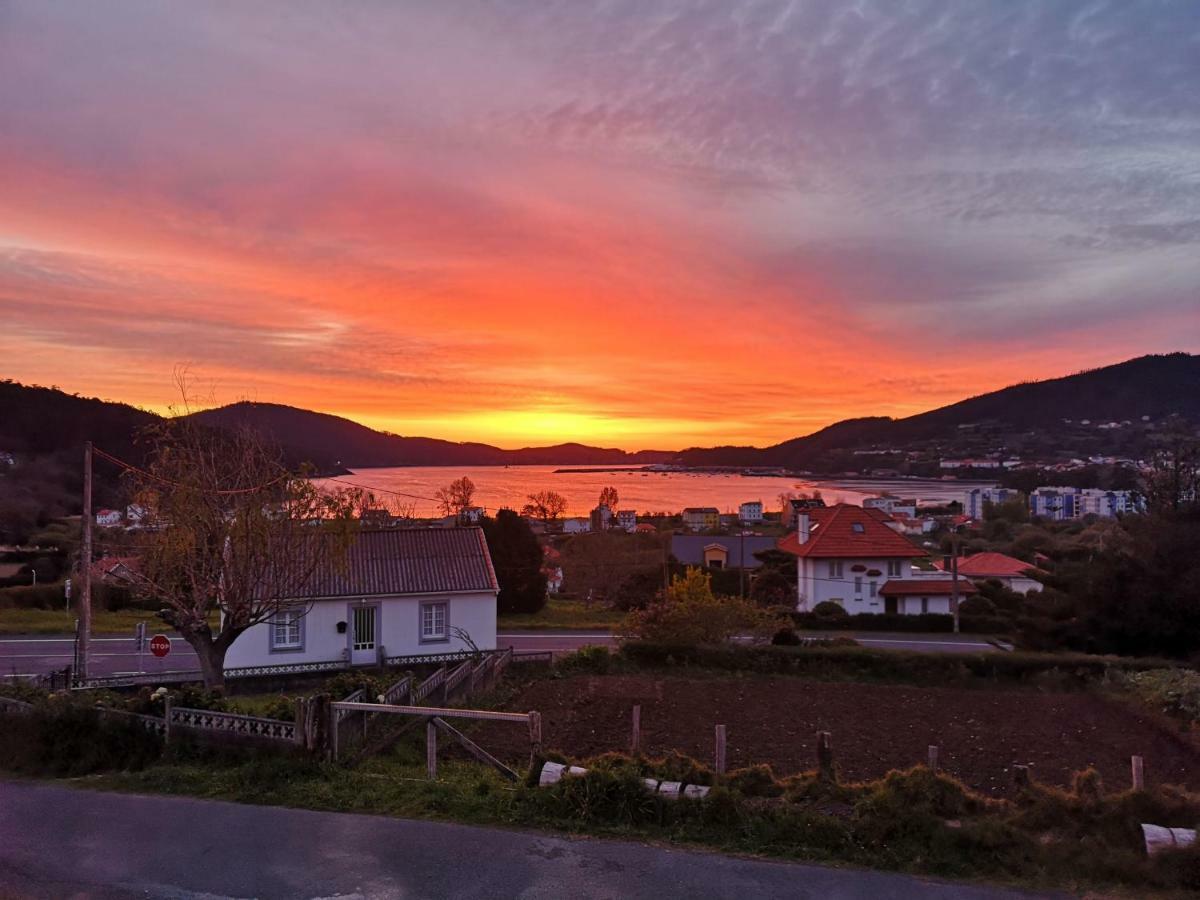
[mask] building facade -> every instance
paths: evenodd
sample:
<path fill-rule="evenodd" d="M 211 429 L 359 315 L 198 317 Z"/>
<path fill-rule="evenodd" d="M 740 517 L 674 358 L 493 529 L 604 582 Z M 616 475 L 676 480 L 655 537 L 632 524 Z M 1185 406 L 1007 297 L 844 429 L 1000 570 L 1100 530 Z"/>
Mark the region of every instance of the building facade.
<path fill-rule="evenodd" d="M 227 669 L 311 662 L 343 661 L 355 665 L 375 665 L 388 656 L 417 655 L 496 647 L 496 601 L 498 586 L 483 531 L 476 527 L 395 530 L 359 532 L 342 561 L 324 563 L 270 620 L 250 627 L 233 642 L 226 656 Z"/>
<path fill-rule="evenodd" d="M 743 502 L 739 505 L 738 516 L 740 522 L 748 524 L 752 524 L 761 523 L 764 518 L 764 510 L 762 500 Z"/>

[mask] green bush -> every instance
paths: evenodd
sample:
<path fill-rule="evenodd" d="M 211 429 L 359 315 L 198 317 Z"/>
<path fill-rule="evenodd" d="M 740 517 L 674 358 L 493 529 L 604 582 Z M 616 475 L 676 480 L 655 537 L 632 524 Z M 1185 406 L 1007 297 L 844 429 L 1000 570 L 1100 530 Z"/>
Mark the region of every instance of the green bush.
<path fill-rule="evenodd" d="M 953 633 L 953 616 L 949 614 L 909 614 L 887 613 L 876 614 L 864 613 L 851 615 L 842 610 L 842 614 L 819 615 L 815 612 L 791 613 L 791 618 L 797 627 L 820 630 L 886 631 L 912 633 Z M 1013 623 L 1004 617 L 962 614 L 960 609 L 960 632 L 977 634 L 1007 634 L 1013 630 Z M 817 607 L 822 607 L 830 601 L 825 601 Z M 840 610 L 840 605 L 831 604 Z"/>
<path fill-rule="evenodd" d="M 0 589 L 0 609 L 63 609 L 65 602 L 64 587 L 63 583 L 53 583 L 12 587 Z"/>
<path fill-rule="evenodd" d="M 1200 672 L 1185 667 L 1120 673 L 1119 684 L 1137 696 L 1141 701 L 1157 708 L 1168 715 L 1188 723 L 1200 723 Z"/>
<path fill-rule="evenodd" d="M 39 703 L 33 712 L 20 715 L 0 714 L 0 763 L 8 770 L 22 773 L 74 777 L 107 770 L 138 770 L 159 759 L 164 751 L 161 740 L 134 722 L 104 718 L 82 698 L 54 697 Z"/>
<path fill-rule="evenodd" d="M 564 674 L 606 674 L 610 669 L 613 658 L 607 647 L 598 645 L 585 645 L 574 652 L 566 655 L 559 659 L 554 665 L 555 671 Z"/>
<path fill-rule="evenodd" d="M 1074 654 L 1004 653 L 950 654 L 874 650 L 857 646 L 756 646 L 731 644 L 692 646 L 677 646 L 644 642 L 626 642 L 620 655 L 636 665 L 682 667 L 775 674 L 801 674 L 813 677 L 835 679 L 851 678 L 936 685 L 980 679 L 1017 683 L 1044 682 L 1048 677 L 1064 687 L 1081 686 L 1102 681 L 1119 672 L 1135 672 L 1168 668 L 1173 664 L 1159 660 Z"/>
<path fill-rule="evenodd" d="M 996 606 L 990 599 L 981 595 L 972 595 L 961 601 L 959 608 L 961 626 L 961 617 L 965 616 L 972 617 L 994 617 L 998 614 Z"/>
<path fill-rule="evenodd" d="M 842 605 L 828 600 L 816 604 L 812 611 L 812 615 L 819 620 L 823 620 L 831 618 L 848 618 L 850 614 L 846 611 Z"/>

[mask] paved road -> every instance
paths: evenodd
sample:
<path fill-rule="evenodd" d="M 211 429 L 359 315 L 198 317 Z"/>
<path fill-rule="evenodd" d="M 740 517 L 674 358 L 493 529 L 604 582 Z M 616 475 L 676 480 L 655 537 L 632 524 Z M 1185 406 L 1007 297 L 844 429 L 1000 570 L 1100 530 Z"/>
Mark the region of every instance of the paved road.
<path fill-rule="evenodd" d="M 0 677 L 25 674 L 39 674 L 66 667 L 72 660 L 72 638 L 65 636 L 0 637 Z M 865 646 L 885 649 L 918 650 L 928 652 L 970 652 L 993 651 L 995 647 L 973 636 L 944 634 L 838 633 L 821 634 L 806 631 L 809 636 L 852 636 Z M 518 650 L 571 651 L 588 644 L 613 645 L 615 640 L 605 631 L 528 631 L 524 632 L 501 632 L 498 636 L 499 648 L 511 646 Z M 139 671 L 139 658 L 133 647 L 133 637 L 99 636 L 92 639 L 92 671 L 95 676 Z M 162 659 L 155 658 L 147 651 L 142 655 L 141 670 L 153 673 L 181 670 L 192 671 L 198 668 L 194 652 L 182 639 L 174 638 L 170 655 Z"/>
<path fill-rule="evenodd" d="M 891 900 L 918 898 L 997 900 L 1038 895 L 983 887 L 943 883 L 893 874 L 744 859 L 623 842 L 560 838 L 535 833 L 359 815 L 322 813 L 182 798 L 99 793 L 39 784 L 0 782 L 0 896 L 28 898 L 217 898 L 563 898 L 745 898 L 768 897 Z"/>

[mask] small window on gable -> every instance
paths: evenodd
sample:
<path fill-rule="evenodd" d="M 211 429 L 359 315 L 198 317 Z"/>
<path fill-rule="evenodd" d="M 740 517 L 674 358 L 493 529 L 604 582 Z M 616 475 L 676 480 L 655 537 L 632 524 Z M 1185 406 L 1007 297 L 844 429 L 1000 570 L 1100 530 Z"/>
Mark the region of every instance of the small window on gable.
<path fill-rule="evenodd" d="M 851 525 L 853 533 L 860 534 L 865 533 L 865 528 L 863 524 L 859 522 L 855 522 Z"/>

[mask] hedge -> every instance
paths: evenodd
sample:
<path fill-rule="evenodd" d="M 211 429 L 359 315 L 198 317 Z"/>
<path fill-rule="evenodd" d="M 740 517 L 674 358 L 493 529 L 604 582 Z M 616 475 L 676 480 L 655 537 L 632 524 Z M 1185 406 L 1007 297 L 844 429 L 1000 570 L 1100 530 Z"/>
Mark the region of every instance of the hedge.
<path fill-rule="evenodd" d="M 648 666 L 668 666 L 778 674 L 798 674 L 837 680 L 849 678 L 937 685 L 981 679 L 1014 683 L 1029 682 L 1047 676 L 1064 685 L 1087 685 L 1115 673 L 1144 671 L 1174 667 L 1172 662 L 1155 659 L 1101 656 L 1073 653 L 1058 654 L 993 652 L 968 654 L 928 653 L 870 649 L 862 647 L 832 647 L 750 646 L 740 645 L 679 647 L 631 641 L 622 646 L 621 655 L 633 663 Z"/>
<path fill-rule="evenodd" d="M 947 633 L 953 632 L 953 615 L 928 613 L 923 614 L 867 613 L 837 616 L 820 615 L 811 612 L 789 614 L 797 628 L 817 630 L 841 630 Z M 960 631 L 964 633 L 981 634 L 1008 634 L 1014 630 L 1013 622 L 1005 617 L 960 615 Z"/>

